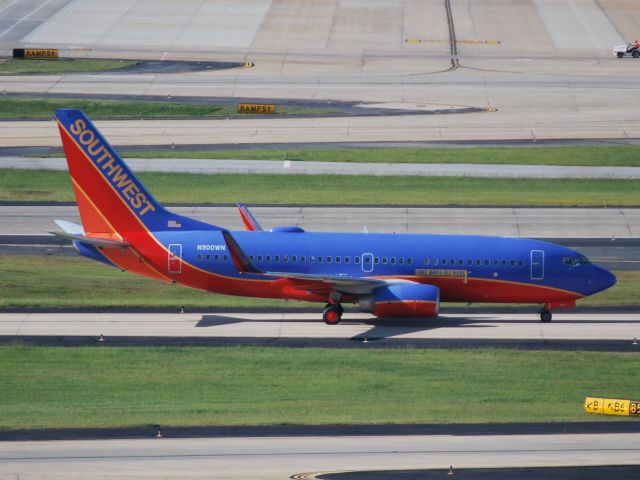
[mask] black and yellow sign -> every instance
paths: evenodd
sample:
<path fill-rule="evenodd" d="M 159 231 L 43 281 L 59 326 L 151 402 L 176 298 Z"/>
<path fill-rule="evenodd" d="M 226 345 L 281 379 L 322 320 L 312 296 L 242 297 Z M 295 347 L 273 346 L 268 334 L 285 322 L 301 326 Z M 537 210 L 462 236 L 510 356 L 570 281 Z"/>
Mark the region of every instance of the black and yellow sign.
<path fill-rule="evenodd" d="M 59 49 L 13 49 L 13 58 L 59 58 Z"/>
<path fill-rule="evenodd" d="M 276 111 L 276 104 L 238 104 L 237 109 L 237 113 L 256 114 L 274 114 Z"/>
<path fill-rule="evenodd" d="M 584 411 L 588 413 L 605 415 L 628 416 L 640 416 L 640 401 L 621 399 L 598 397 L 586 397 L 584 404 Z"/>

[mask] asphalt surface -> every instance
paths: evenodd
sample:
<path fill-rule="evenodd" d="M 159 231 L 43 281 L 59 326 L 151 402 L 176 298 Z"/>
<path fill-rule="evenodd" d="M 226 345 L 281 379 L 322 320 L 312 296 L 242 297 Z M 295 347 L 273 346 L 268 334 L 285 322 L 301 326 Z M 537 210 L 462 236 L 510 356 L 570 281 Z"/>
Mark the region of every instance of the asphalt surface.
<path fill-rule="evenodd" d="M 548 179 L 571 178 L 594 179 L 640 179 L 640 167 L 557 166 L 549 165 L 515 165 L 501 164 L 377 163 L 327 162 L 284 160 L 278 161 L 226 159 L 209 160 L 205 159 L 127 158 L 127 163 L 135 172 L 175 172 L 205 174 L 259 174 L 292 175 L 404 176 L 449 177 L 518 178 L 543 178 Z M 68 170 L 66 159 L 62 158 L 0 157 L 0 168 L 11 168 L 31 170 L 53 170 L 64 171 Z"/>
<path fill-rule="evenodd" d="M 544 479 L 549 480 L 626 480 L 640 476 L 640 466 L 602 466 L 600 467 L 558 467 L 512 468 L 500 469 L 490 468 L 476 469 L 470 468 L 459 470 L 448 469 L 426 470 L 396 470 L 376 471 L 346 472 L 322 474 L 315 478 L 325 480 L 441 480 L 451 475 L 470 480 L 501 480 L 505 479 L 534 480 Z"/>

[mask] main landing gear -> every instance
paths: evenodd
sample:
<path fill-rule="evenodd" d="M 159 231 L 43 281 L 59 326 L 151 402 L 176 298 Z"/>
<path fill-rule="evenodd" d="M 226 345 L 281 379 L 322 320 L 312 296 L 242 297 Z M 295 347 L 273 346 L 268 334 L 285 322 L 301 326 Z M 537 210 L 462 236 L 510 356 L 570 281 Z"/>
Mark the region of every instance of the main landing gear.
<path fill-rule="evenodd" d="M 550 310 L 546 309 L 542 309 L 541 311 L 540 309 L 540 319 L 543 323 L 547 323 L 551 322 L 552 318 L 552 314 Z"/>
<path fill-rule="evenodd" d="M 336 325 L 340 323 L 341 318 L 344 311 L 343 307 L 338 303 L 333 304 L 327 304 L 323 311 L 323 318 L 324 322 L 328 325 Z"/>
<path fill-rule="evenodd" d="M 325 307 L 323 311 L 323 318 L 324 322 L 328 325 L 335 325 L 339 324 L 342 316 L 344 312 L 344 310 L 340 302 L 341 295 L 334 292 L 329 297 L 328 303 Z"/>

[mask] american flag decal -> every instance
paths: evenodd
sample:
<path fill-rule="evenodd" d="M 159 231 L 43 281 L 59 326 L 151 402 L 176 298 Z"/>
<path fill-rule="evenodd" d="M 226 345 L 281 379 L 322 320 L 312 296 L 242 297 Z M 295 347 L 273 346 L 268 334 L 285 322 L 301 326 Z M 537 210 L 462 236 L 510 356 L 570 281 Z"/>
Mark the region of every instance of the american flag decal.
<path fill-rule="evenodd" d="M 167 226 L 170 228 L 179 228 L 181 227 L 181 223 L 175 220 L 170 220 L 167 222 Z"/>

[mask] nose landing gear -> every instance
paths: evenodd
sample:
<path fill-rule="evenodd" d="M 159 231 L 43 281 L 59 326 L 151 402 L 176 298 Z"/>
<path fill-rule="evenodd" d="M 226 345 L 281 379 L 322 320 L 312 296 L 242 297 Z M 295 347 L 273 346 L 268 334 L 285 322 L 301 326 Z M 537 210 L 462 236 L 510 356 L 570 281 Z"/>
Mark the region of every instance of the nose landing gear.
<path fill-rule="evenodd" d="M 552 318 L 552 314 L 550 310 L 549 310 L 545 308 L 539 312 L 540 314 L 540 319 L 543 323 L 547 323 L 551 322 Z"/>

